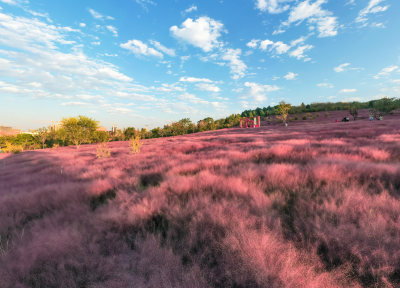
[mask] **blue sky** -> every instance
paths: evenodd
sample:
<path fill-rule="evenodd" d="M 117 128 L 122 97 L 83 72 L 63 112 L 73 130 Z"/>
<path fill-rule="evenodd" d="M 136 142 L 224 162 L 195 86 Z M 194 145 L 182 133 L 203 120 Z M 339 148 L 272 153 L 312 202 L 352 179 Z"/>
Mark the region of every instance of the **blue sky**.
<path fill-rule="evenodd" d="M 332 101 L 364 101 L 385 96 L 399 97 L 400 88 L 400 0 L 264 0 L 208 1 L 150 0 L 90 1 L 0 0 L 0 124 L 27 129 L 45 126 L 64 117 L 85 115 L 100 121 L 101 125 L 109 127 L 114 124 L 123 127 L 131 126 L 152 128 L 187 117 L 194 122 L 209 116 L 219 118 L 251 108 L 278 104 L 281 99 L 293 104 Z"/>

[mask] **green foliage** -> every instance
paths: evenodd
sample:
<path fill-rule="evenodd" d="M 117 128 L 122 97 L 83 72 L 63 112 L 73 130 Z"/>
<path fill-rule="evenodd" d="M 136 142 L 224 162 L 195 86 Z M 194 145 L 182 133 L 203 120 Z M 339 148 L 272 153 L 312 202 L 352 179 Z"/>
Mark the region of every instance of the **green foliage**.
<path fill-rule="evenodd" d="M 389 113 L 398 108 L 399 108 L 398 101 L 396 98 L 390 98 L 386 97 L 379 100 L 375 101 L 374 100 L 372 107 L 375 112 L 375 116 L 382 116 Z"/>
<path fill-rule="evenodd" d="M 125 137 L 125 139 L 130 139 L 136 136 L 137 134 L 137 132 L 135 128 L 133 127 L 128 127 L 124 129 L 123 133 Z"/>
<path fill-rule="evenodd" d="M 94 131 L 93 134 L 92 142 L 95 143 L 108 142 L 110 139 L 108 132 L 102 131 Z"/>
<path fill-rule="evenodd" d="M 217 128 L 214 119 L 210 117 L 208 117 L 204 119 L 199 121 L 197 127 L 198 125 L 198 131 L 204 131 L 215 130 Z"/>
<path fill-rule="evenodd" d="M 304 115 L 302 118 L 302 120 L 307 120 L 307 116 Z"/>
<path fill-rule="evenodd" d="M 44 127 L 37 130 L 35 136 L 37 139 L 42 145 L 42 150 L 43 148 L 44 150 L 46 141 L 49 136 L 49 130 L 45 127 Z"/>
<path fill-rule="evenodd" d="M 12 153 L 16 154 L 22 152 L 24 149 L 22 145 L 18 145 L 10 143 L 11 142 L 6 141 L 5 143 L 5 147 L 2 148 L 2 151 L 5 153 Z"/>
<path fill-rule="evenodd" d="M 354 103 L 350 106 L 349 110 L 349 114 L 352 115 L 354 120 L 356 120 L 358 116 L 358 104 L 356 102 L 352 102 Z"/>
<path fill-rule="evenodd" d="M 285 101 L 281 101 L 279 105 L 275 108 L 275 114 L 278 115 L 281 120 L 285 123 L 286 123 L 287 118 L 289 111 L 291 108 L 291 104 L 286 103 Z"/>
<path fill-rule="evenodd" d="M 77 146 L 77 150 L 81 144 L 87 143 L 91 143 L 95 132 L 99 125 L 98 122 L 88 117 L 79 115 L 81 116 L 75 117 L 65 118 L 61 120 L 62 127 L 65 131 L 67 140 L 73 144 Z"/>

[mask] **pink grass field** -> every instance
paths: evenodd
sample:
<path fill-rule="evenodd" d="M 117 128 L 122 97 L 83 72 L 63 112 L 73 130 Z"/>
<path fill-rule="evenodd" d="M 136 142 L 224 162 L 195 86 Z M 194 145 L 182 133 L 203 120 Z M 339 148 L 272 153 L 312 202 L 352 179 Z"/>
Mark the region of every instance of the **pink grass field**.
<path fill-rule="evenodd" d="M 14 155 L 0 153 L 0 287 L 259 287 L 400 287 L 400 112 L 388 116 L 382 121 L 368 121 L 364 110 L 359 120 L 347 123 L 335 122 L 345 116 L 346 112 L 331 112 L 327 118 L 323 113 L 313 121 L 294 120 L 287 128 L 277 124 L 254 129 L 235 128 L 168 138 L 145 140 L 140 154 L 129 154 L 128 142 L 110 142 L 111 158 L 96 159 L 96 145 L 84 145 L 77 151 L 75 147 L 30 151 Z"/>

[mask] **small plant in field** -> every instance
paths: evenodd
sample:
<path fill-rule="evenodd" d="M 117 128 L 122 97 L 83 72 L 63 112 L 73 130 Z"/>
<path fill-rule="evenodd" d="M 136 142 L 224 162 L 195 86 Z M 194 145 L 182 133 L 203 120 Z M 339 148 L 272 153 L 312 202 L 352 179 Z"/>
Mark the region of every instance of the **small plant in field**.
<path fill-rule="evenodd" d="M 2 152 L 8 153 L 12 153 L 16 154 L 22 152 L 23 150 L 23 146 L 21 145 L 15 145 L 7 141 L 6 143 L 5 141 L 6 147 L 2 149 L 4 151 Z"/>
<path fill-rule="evenodd" d="M 325 117 L 328 117 L 329 115 L 329 113 L 327 112 L 325 112 Z"/>
<path fill-rule="evenodd" d="M 106 158 L 110 157 L 111 153 L 110 149 L 108 147 L 106 142 L 104 142 L 97 145 L 97 150 L 96 157 L 99 158 Z"/>
<path fill-rule="evenodd" d="M 315 116 L 315 117 L 319 117 L 320 115 L 318 112 Z"/>
<path fill-rule="evenodd" d="M 307 120 L 307 116 L 304 115 L 302 118 L 302 120 Z"/>
<path fill-rule="evenodd" d="M 295 116 L 294 120 L 298 120 L 298 116 Z"/>
<path fill-rule="evenodd" d="M 55 149 L 56 149 L 60 146 L 58 145 L 60 144 L 57 143 L 53 144 L 52 148 Z"/>
<path fill-rule="evenodd" d="M 129 141 L 130 153 L 132 154 L 136 154 L 140 152 L 140 149 L 142 145 L 141 139 L 139 135 L 138 135 L 134 137 Z"/>

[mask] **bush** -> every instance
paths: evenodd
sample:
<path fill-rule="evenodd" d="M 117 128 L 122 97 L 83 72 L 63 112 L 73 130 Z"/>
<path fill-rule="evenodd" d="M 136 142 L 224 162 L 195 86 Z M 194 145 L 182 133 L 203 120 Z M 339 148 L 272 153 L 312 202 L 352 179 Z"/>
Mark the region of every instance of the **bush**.
<path fill-rule="evenodd" d="M 294 120 L 298 120 L 298 116 L 295 116 Z"/>
<path fill-rule="evenodd" d="M 303 116 L 302 119 L 303 120 L 307 120 L 307 116 Z"/>
<path fill-rule="evenodd" d="M 328 117 L 329 115 L 329 113 L 327 112 L 325 112 L 325 117 Z"/>
<path fill-rule="evenodd" d="M 141 149 L 142 144 L 140 136 L 136 136 L 130 140 L 129 143 L 130 150 L 131 154 L 136 154 L 140 152 L 140 147 Z"/>
<path fill-rule="evenodd" d="M 22 145 L 15 145 L 7 141 L 5 144 L 6 144 L 6 147 L 2 149 L 4 153 L 12 153 L 16 154 L 22 152 L 24 150 Z"/>
<path fill-rule="evenodd" d="M 104 142 L 97 145 L 97 149 L 96 156 L 98 158 L 107 158 L 111 156 L 111 152 L 107 145 L 108 144 Z"/>

